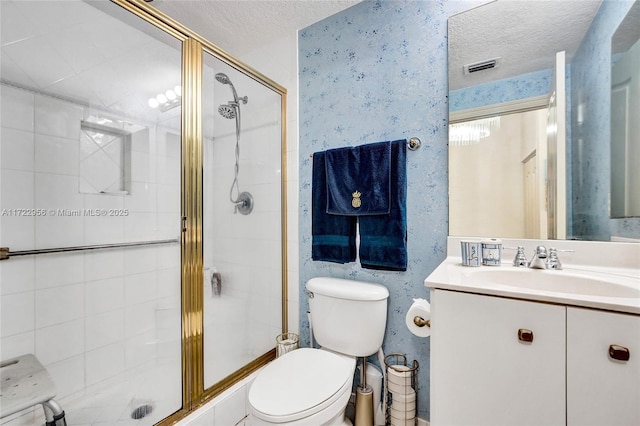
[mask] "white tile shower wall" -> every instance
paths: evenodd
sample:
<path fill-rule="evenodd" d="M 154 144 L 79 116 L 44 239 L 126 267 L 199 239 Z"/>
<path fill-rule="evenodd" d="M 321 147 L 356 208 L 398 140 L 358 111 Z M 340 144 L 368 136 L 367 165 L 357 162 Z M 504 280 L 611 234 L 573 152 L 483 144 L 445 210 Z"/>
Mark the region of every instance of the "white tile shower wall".
<path fill-rule="evenodd" d="M 240 59 L 252 66 L 287 89 L 287 124 L 286 128 L 287 144 L 286 186 L 287 194 L 287 227 L 288 271 L 287 269 L 289 288 L 288 296 L 289 331 L 298 332 L 299 326 L 299 293 L 298 289 L 299 275 L 298 259 L 299 255 L 298 228 L 298 86 L 297 34 L 293 32 L 279 39 L 243 55 Z"/>
<path fill-rule="evenodd" d="M 281 239 L 280 218 L 281 152 L 279 148 L 280 125 L 274 112 L 275 104 L 252 93 L 249 102 L 243 110 L 243 128 L 240 144 L 240 159 L 239 182 L 240 190 L 250 192 L 254 199 L 254 209 L 250 215 L 235 214 L 233 205 L 229 200 L 229 191 L 234 178 L 234 168 L 236 136 L 231 122 L 217 117 L 214 128 L 221 133 L 205 144 L 205 267 L 215 267 L 222 276 L 222 297 L 213 297 L 210 285 L 205 282 L 205 350 L 205 387 L 212 384 L 275 346 L 275 338 L 281 331 L 280 287 L 281 283 Z"/>
<path fill-rule="evenodd" d="M 177 360 L 177 390 L 180 385 L 180 250 L 178 244 L 125 249 L 16 257 L 0 263 L 1 324 L 0 331 L 0 358 L 5 359 L 34 352 L 53 377 L 60 398 L 82 395 L 93 385 L 101 385 L 107 380 L 124 380 L 142 366 L 157 362 L 158 358 Z M 179 184 L 180 138 L 166 129 L 149 128 L 148 137 L 134 136 L 130 195 L 122 196 L 79 193 L 77 160 L 80 121 L 87 112 L 76 105 L 4 85 L 0 89 L 2 142 L 0 154 L 2 169 L 0 209 L 53 209 L 55 213 L 37 217 L 3 215 L 0 219 L 1 243 L 13 251 L 70 245 L 109 243 L 178 237 L 180 192 Z M 64 216 L 57 208 L 70 212 L 98 208 L 128 208 L 129 216 L 108 217 Z"/>

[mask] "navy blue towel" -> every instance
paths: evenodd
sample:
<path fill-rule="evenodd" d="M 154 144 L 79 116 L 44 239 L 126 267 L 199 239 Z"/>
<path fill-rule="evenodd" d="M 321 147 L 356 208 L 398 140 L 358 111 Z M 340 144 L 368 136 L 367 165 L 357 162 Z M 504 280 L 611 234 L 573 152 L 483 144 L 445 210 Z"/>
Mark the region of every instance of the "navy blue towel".
<path fill-rule="evenodd" d="M 391 151 L 390 166 L 391 172 L 390 211 L 388 215 L 371 215 L 359 217 L 360 244 L 359 253 L 362 268 L 373 269 L 404 271 L 407 267 L 407 256 L 406 187 L 407 183 L 406 176 L 406 140 L 391 141 Z"/>
<path fill-rule="evenodd" d="M 391 142 L 387 141 L 351 147 L 331 149 L 325 152 L 325 159 L 327 190 L 327 213 L 332 214 L 356 216 L 386 214 L 390 214 L 390 170 Z"/>
<path fill-rule="evenodd" d="M 340 263 L 348 263 L 356 260 L 356 217 L 326 214 L 327 200 L 327 191 L 325 167 L 325 152 L 318 152 L 313 154 L 312 189 L 312 260 L 317 261 L 326 261 Z"/>

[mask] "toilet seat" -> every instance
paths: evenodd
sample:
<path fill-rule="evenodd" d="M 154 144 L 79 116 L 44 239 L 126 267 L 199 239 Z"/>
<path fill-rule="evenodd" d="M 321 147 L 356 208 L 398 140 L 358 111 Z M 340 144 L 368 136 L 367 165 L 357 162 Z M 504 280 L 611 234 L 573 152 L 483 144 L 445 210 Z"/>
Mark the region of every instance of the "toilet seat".
<path fill-rule="evenodd" d="M 251 385 L 248 396 L 248 401 L 251 407 L 252 414 L 258 418 L 270 423 L 280 423 L 291 422 L 308 417 L 325 409 L 340 399 L 347 391 L 350 395 L 355 365 L 355 358 L 319 349 L 301 348 L 276 359 L 262 370 Z"/>

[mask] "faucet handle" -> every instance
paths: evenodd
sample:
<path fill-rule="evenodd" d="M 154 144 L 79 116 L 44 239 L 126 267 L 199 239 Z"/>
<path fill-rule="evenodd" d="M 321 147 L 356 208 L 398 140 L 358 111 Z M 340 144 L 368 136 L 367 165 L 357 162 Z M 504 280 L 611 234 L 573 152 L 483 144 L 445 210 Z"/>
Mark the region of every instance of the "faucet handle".
<path fill-rule="evenodd" d="M 517 248 L 517 252 L 513 262 L 513 266 L 516 267 L 527 267 L 528 265 L 528 261 L 527 261 L 523 246 L 518 246 Z"/>
<path fill-rule="evenodd" d="M 546 269 L 551 269 L 560 270 L 562 269 L 562 265 L 558 257 L 557 252 L 558 250 L 555 248 L 549 248 L 549 254 L 545 262 L 545 265 Z"/>
<path fill-rule="evenodd" d="M 560 270 L 562 269 L 562 265 L 560 261 L 557 252 L 565 252 L 572 253 L 576 250 L 569 249 L 559 250 L 555 248 L 549 248 L 549 255 L 545 263 L 546 269 L 551 269 Z"/>
<path fill-rule="evenodd" d="M 513 261 L 513 266 L 516 267 L 526 267 L 528 266 L 528 262 L 525 255 L 524 246 L 522 246 L 512 247 L 506 246 L 502 248 L 508 250 L 517 250 L 517 252 Z"/>

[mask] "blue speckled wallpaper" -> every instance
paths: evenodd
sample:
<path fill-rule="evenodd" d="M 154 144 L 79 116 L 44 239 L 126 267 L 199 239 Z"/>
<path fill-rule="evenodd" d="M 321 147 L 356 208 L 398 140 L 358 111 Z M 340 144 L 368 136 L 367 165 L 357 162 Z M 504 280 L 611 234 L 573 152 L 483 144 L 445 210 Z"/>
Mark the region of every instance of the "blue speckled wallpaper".
<path fill-rule="evenodd" d="M 609 240 L 612 234 L 640 238 L 640 218 L 610 219 L 608 209 L 610 186 L 610 121 L 601 119 L 610 115 L 611 57 L 611 38 L 617 27 L 633 4 L 634 0 L 603 1 L 590 29 L 573 59 L 571 70 L 572 90 L 572 183 L 573 237 L 590 240 Z"/>
<path fill-rule="evenodd" d="M 446 240 L 448 232 L 447 119 L 447 17 L 481 3 L 480 1 L 366 1 L 304 29 L 299 32 L 299 73 L 300 207 L 299 211 L 301 322 L 300 328 L 302 345 L 309 344 L 307 315 L 308 303 L 303 289 L 307 281 L 314 276 L 329 276 L 381 283 L 390 290 L 387 326 L 383 348 L 385 353 L 400 352 L 407 354 L 409 361 L 417 359 L 420 364 L 418 383 L 418 408 L 420 417 L 429 418 L 429 339 L 415 337 L 405 326 L 405 315 L 414 298 L 429 296 L 423 282 L 427 275 L 446 257 Z M 422 142 L 420 150 L 407 152 L 407 183 L 408 269 L 404 272 L 375 271 L 361 268 L 359 262 L 344 264 L 311 261 L 311 201 L 312 153 L 327 149 L 418 136 Z"/>
<path fill-rule="evenodd" d="M 549 94 L 551 81 L 553 70 L 550 69 L 521 75 L 517 77 L 506 79 L 462 89 L 457 90 L 450 92 L 450 111 L 458 111 L 517 100 L 546 95 Z"/>

